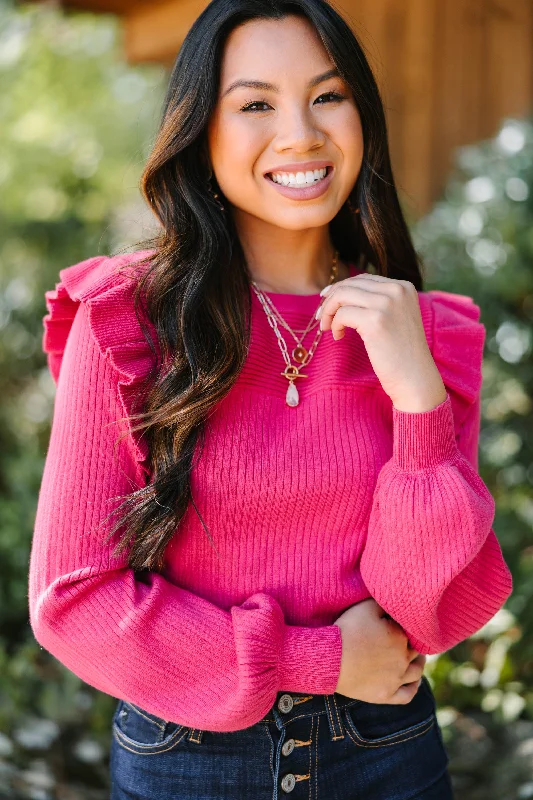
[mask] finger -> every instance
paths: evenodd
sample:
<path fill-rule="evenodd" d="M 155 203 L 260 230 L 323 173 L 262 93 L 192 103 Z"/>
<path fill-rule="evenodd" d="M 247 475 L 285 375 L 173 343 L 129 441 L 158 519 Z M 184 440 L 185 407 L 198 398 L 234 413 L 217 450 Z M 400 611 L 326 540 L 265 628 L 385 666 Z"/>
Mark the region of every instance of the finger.
<path fill-rule="evenodd" d="M 335 291 L 346 286 L 357 286 L 368 291 L 386 291 L 388 287 L 392 287 L 402 285 L 406 288 L 415 289 L 414 284 L 408 281 L 396 279 L 392 279 L 381 276 L 376 276 L 363 273 L 342 280 L 325 287 L 320 294 L 327 299 L 331 297 Z"/>
<path fill-rule="evenodd" d="M 321 327 L 322 331 L 331 330 L 332 337 L 337 340 L 344 336 L 346 327 L 351 328 L 357 332 L 364 322 L 365 315 L 374 313 L 374 309 L 370 308 L 365 308 L 353 305 L 338 305 L 334 314 L 321 319 Z"/>
<path fill-rule="evenodd" d="M 354 298 L 353 291 L 357 292 L 359 298 L 364 299 L 366 295 L 375 295 L 385 297 L 389 300 L 405 292 L 405 287 L 400 286 L 398 282 L 389 281 L 386 283 L 381 282 L 357 281 L 357 277 L 347 279 L 337 284 L 333 284 L 331 289 L 325 296 L 318 308 L 315 317 L 317 319 L 324 318 L 325 312 L 334 314 L 336 309 L 334 305 L 337 302 L 337 307 L 347 302 L 347 298 Z M 412 290 L 415 291 L 414 287 L 411 283 Z M 365 307 L 364 303 L 360 304 Z M 354 301 L 353 304 L 358 305 Z"/>
<path fill-rule="evenodd" d="M 410 659 L 410 662 L 409 666 L 415 664 L 424 671 L 423 670 L 425 666 L 427 658 L 425 654 L 419 654 L 412 659 Z"/>
<path fill-rule="evenodd" d="M 417 681 L 400 686 L 398 690 L 389 698 L 388 702 L 392 704 L 407 704 L 412 700 L 417 693 L 422 682 L 422 677 Z"/>
<path fill-rule="evenodd" d="M 421 679 L 422 675 L 423 675 L 424 665 L 417 662 L 408 665 L 402 678 L 402 685 L 411 684 Z"/>
<path fill-rule="evenodd" d="M 379 296 L 388 298 L 388 295 L 382 290 L 376 288 L 372 289 L 368 286 L 364 287 L 351 284 L 343 284 L 328 294 L 322 302 L 317 311 L 316 317 L 321 318 L 325 320 L 327 316 L 331 318 L 342 305 L 350 305 L 359 306 L 362 308 L 375 307 L 379 307 Z"/>
<path fill-rule="evenodd" d="M 390 279 L 380 276 L 361 274 L 345 280 L 357 282 L 357 285 L 370 291 L 383 291 L 389 293 L 393 296 L 397 293 L 401 296 L 402 294 L 413 295 L 417 295 L 417 290 L 413 283 L 407 280 L 395 279 Z"/>
<path fill-rule="evenodd" d="M 410 281 L 383 278 L 382 276 L 366 276 L 366 278 L 360 275 L 345 280 L 352 282 L 360 288 L 368 291 L 383 292 L 392 296 L 401 296 L 406 294 L 413 294 L 417 291 L 414 285 Z"/>
<path fill-rule="evenodd" d="M 361 272 L 354 276 L 349 276 L 355 278 L 376 280 L 378 282 L 390 282 L 398 279 L 387 278 L 388 277 L 370 273 L 366 272 Z"/>
<path fill-rule="evenodd" d="M 384 276 L 367 273 L 359 273 L 358 275 L 352 276 L 345 280 L 357 280 L 361 279 L 361 282 L 369 282 L 393 284 L 399 284 L 403 285 L 407 288 L 415 288 L 413 283 L 403 279 L 394 279 Z"/>

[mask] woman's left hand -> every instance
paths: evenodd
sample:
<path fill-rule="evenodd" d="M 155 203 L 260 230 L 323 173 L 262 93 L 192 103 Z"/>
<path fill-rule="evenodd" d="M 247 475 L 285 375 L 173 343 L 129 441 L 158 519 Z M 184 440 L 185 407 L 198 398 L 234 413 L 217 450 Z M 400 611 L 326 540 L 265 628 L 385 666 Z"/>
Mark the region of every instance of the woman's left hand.
<path fill-rule="evenodd" d="M 317 313 L 323 332 L 331 329 L 334 339 L 343 338 L 345 327 L 353 328 L 362 338 L 371 364 L 384 390 L 398 410 L 421 412 L 434 408 L 446 399 L 446 389 L 429 348 L 423 326 L 417 290 L 411 282 L 363 273 L 331 285 Z"/>

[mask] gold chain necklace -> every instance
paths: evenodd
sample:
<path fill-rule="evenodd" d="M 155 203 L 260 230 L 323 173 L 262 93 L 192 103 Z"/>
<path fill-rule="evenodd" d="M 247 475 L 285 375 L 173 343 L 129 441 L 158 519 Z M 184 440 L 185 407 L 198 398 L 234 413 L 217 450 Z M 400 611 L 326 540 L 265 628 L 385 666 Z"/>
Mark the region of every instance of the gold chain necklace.
<path fill-rule="evenodd" d="M 286 365 L 285 370 L 280 374 L 288 379 L 289 383 L 286 395 L 286 404 L 292 407 L 299 405 L 299 393 L 294 382 L 296 378 L 308 376 L 298 371 L 304 366 L 309 363 L 315 351 L 323 331 L 319 328 L 311 346 L 308 351 L 301 343 L 312 327 L 319 324 L 315 316 L 316 310 L 305 329 L 296 331 L 292 330 L 275 307 L 271 299 L 263 293 L 252 279 L 251 284 L 263 307 L 270 325 L 273 329 L 277 338 L 280 349 Z M 296 342 L 296 346 L 292 351 L 292 357 L 300 366 L 291 364 L 287 346 L 279 330 L 278 323 L 291 333 Z M 337 275 L 338 250 L 335 250 L 329 284 L 333 283 Z M 300 338 L 296 336 L 296 332 L 301 334 Z"/>

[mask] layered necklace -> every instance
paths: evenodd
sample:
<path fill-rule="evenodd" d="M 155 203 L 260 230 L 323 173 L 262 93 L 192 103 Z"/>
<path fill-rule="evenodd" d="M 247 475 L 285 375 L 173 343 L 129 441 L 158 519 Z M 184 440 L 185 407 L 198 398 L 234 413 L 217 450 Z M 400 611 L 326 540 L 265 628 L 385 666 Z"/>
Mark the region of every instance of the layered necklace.
<path fill-rule="evenodd" d="M 271 299 L 257 286 L 256 282 L 252 280 L 251 284 L 266 314 L 269 323 L 275 332 L 282 355 L 286 365 L 285 369 L 280 375 L 285 377 L 289 382 L 286 394 L 286 405 L 293 407 L 299 405 L 299 394 L 294 380 L 308 376 L 299 370 L 306 366 L 312 358 L 323 332 L 319 326 L 319 320 L 316 320 L 315 311 L 310 321 L 304 330 L 294 330 L 288 325 L 274 305 Z M 292 358 L 297 364 L 291 364 L 287 345 L 279 329 L 279 325 L 286 329 L 294 338 L 296 345 L 292 350 Z M 338 269 L 338 251 L 335 249 L 330 277 L 329 286 L 336 280 Z M 310 330 L 317 325 L 318 329 L 312 344 L 308 350 L 303 346 L 303 341 Z"/>

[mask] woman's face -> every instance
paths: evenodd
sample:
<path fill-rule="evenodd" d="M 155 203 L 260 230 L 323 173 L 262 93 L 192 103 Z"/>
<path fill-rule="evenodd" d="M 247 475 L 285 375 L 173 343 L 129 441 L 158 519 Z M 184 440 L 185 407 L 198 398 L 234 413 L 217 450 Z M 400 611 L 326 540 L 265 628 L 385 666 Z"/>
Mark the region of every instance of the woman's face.
<path fill-rule="evenodd" d="M 209 155 L 215 177 L 223 193 L 231 205 L 236 221 L 250 215 L 281 228 L 296 230 L 327 225 L 345 202 L 359 174 L 363 156 L 363 138 L 360 118 L 350 87 L 339 77 L 331 76 L 311 86 L 312 80 L 335 68 L 315 30 L 308 20 L 292 15 L 280 20 L 252 20 L 237 27 L 228 35 L 222 59 L 219 95 L 207 131 Z M 290 183 L 281 193 L 266 172 L 294 173 L 312 171 L 324 160 L 329 166 L 322 194 L 300 200 L 290 195 Z M 273 85 L 269 87 L 238 86 L 229 91 L 234 81 L 260 81 Z"/>

